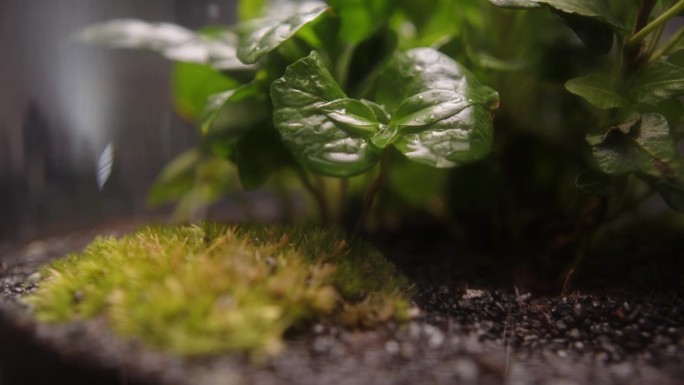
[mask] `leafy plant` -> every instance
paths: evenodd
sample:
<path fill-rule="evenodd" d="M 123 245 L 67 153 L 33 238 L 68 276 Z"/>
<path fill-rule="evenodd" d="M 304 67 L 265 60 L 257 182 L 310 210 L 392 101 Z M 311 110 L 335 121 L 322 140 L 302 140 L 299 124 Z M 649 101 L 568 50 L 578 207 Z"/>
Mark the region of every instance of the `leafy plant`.
<path fill-rule="evenodd" d="M 330 214 L 322 186 L 311 183 L 309 173 L 338 178 L 348 178 L 379 169 L 375 182 L 369 188 L 362 215 L 370 209 L 375 194 L 382 184 L 392 154 L 397 152 L 418 163 L 438 168 L 454 167 L 484 158 L 490 151 L 493 133 L 491 112 L 498 106 L 498 94 L 479 82 L 474 74 L 453 59 L 433 48 L 396 49 L 399 44 L 412 45 L 412 39 L 400 39 L 394 25 L 408 18 L 409 6 L 388 3 L 316 2 L 278 3 L 268 9 L 258 2 L 241 2 L 240 14 L 261 16 L 244 20 L 230 31 L 214 29 L 193 32 L 169 24 L 153 24 L 135 20 L 118 20 L 87 28 L 80 35 L 83 40 L 116 46 L 152 49 L 171 59 L 181 61 L 176 70 L 176 99 L 180 114 L 191 119 L 199 118 L 205 147 L 235 162 L 243 188 L 259 188 L 272 173 L 281 167 L 293 168 L 318 201 L 325 221 Z M 363 33 L 353 28 L 353 22 L 375 14 L 380 18 L 365 26 Z M 163 178 L 165 189 L 187 191 L 169 186 L 173 172 L 166 171 Z M 201 115 L 197 100 L 207 100 Z M 152 200 L 163 195 L 157 188 Z M 179 175 L 177 181 L 186 185 L 185 179 Z"/>
<path fill-rule="evenodd" d="M 421 207 L 452 224 L 461 224 L 472 241 L 495 236 L 498 244 L 519 245 L 541 237 L 558 240 L 551 249 L 570 243 L 581 251 L 602 225 L 637 207 L 655 190 L 673 210 L 684 211 L 684 179 L 677 144 L 681 137 L 682 107 L 678 97 L 684 93 L 683 28 L 666 34 L 666 28 L 684 9 L 684 1 L 550 0 L 434 0 L 423 2 L 378 0 L 269 2 L 244 0 L 239 3 L 239 24 L 229 28 L 208 28 L 193 32 L 177 26 L 122 20 L 93 26 L 79 35 L 88 41 L 119 46 L 151 49 L 179 62 L 174 73 L 175 97 L 180 115 L 199 124 L 202 137 L 197 163 L 215 156 L 234 162 L 243 189 L 259 188 L 274 178 L 287 185 L 294 174 L 318 204 L 323 222 L 342 219 L 348 203 L 360 198 L 359 227 L 365 221 L 378 194 L 384 194 L 383 207 Z M 192 194 L 187 175 L 176 179 L 186 188 L 170 188 L 175 178 L 164 178 L 165 190 Z"/>

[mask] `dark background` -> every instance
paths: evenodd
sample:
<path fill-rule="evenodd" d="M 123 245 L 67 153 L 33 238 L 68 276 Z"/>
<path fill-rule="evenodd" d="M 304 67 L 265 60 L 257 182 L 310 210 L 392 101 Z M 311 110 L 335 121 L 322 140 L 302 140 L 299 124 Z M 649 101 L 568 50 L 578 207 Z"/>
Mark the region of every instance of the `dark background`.
<path fill-rule="evenodd" d="M 207 25 L 233 23 L 235 18 L 235 0 L 119 0 L 115 1 L 73 0 L 0 0 L 0 241 L 34 236 L 51 228 L 55 230 L 85 225 L 106 217 L 147 215 L 151 212 L 145 204 L 146 191 L 165 163 L 194 144 L 197 133 L 195 127 L 182 121 L 174 113 L 170 93 L 170 63 L 155 53 L 112 49 L 81 44 L 70 39 L 74 33 L 91 24 L 117 18 L 137 18 L 145 20 L 173 22 L 193 29 Z M 95 180 L 96 160 L 109 142 L 115 146 L 114 172 L 101 192 Z"/>

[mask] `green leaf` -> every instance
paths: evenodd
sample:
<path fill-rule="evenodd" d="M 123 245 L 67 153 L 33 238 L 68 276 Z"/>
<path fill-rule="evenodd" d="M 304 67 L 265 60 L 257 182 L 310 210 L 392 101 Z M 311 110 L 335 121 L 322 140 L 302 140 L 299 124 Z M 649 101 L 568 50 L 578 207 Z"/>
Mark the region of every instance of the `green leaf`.
<path fill-rule="evenodd" d="M 684 94 L 684 68 L 664 61 L 659 61 L 651 64 L 645 68 L 636 72 L 630 80 L 629 85 L 628 94 L 631 99 L 638 103 L 654 105 L 664 101 Z"/>
<path fill-rule="evenodd" d="M 267 0 L 239 0 L 237 9 L 238 17 L 238 21 L 244 21 L 257 18 L 262 16 L 264 10 L 268 2 Z"/>
<path fill-rule="evenodd" d="M 218 134 L 239 135 L 247 131 L 251 130 L 253 126 L 268 122 L 269 114 L 265 92 L 262 87 L 258 82 L 253 82 L 227 91 L 212 95 L 207 100 L 206 106 L 203 113 L 201 126 L 203 134 Z"/>
<path fill-rule="evenodd" d="M 325 13 L 329 6 L 317 1 L 308 1 L 298 4 L 294 10 L 283 10 L 283 13 L 274 15 L 262 19 L 254 20 L 247 28 L 248 32 L 241 36 L 241 40 L 237 51 L 238 58 L 244 63 L 249 64 L 253 64 L 296 34 L 298 30 L 315 20 Z"/>
<path fill-rule="evenodd" d="M 288 67 L 283 77 L 272 83 L 271 96 L 274 108 L 273 117 L 275 126 L 278 130 L 284 143 L 292 152 L 300 163 L 317 173 L 337 177 L 345 177 L 359 174 L 371 168 L 379 159 L 378 151 L 359 135 L 354 135 L 338 126 L 340 119 L 334 120 L 321 111 L 322 106 L 330 102 L 348 98 L 325 67 L 318 54 L 314 51 L 307 57 L 299 60 Z"/>
<path fill-rule="evenodd" d="M 677 175 L 679 168 L 679 161 L 675 144 L 670 134 L 670 129 L 665 118 L 658 114 L 643 114 L 640 120 L 629 122 L 623 125 L 612 128 L 599 140 L 589 141 L 595 143 L 593 150 L 593 155 L 600 169 L 606 173 L 617 175 L 635 173 L 659 179 L 668 179 Z"/>
<path fill-rule="evenodd" d="M 187 63 L 177 63 L 174 67 L 172 77 L 173 98 L 176 109 L 179 115 L 189 121 L 195 121 L 200 119 L 201 117 L 209 96 L 226 90 L 238 87 L 239 83 L 207 65 L 203 65 Z"/>
<path fill-rule="evenodd" d="M 592 105 L 600 109 L 605 109 L 618 108 L 623 106 L 623 102 L 622 98 L 616 89 L 615 83 L 611 77 L 601 74 L 591 74 L 589 75 L 572 79 L 565 83 L 565 87 L 568 91 L 583 98 Z"/>
<path fill-rule="evenodd" d="M 374 102 L 364 99 L 360 101 L 373 111 L 373 113 L 377 120 L 378 121 L 383 124 L 388 124 L 391 118 L 388 112 L 380 105 Z"/>
<path fill-rule="evenodd" d="M 510 8 L 537 8 L 541 6 L 533 0 L 489 0 L 490 3 L 494 5 L 499 7 Z"/>
<path fill-rule="evenodd" d="M 538 3 L 547 5 L 557 10 L 565 13 L 574 14 L 596 18 L 609 24 L 616 29 L 622 29 L 621 24 L 613 17 L 607 0 L 532 0 Z"/>
<path fill-rule="evenodd" d="M 657 189 L 665 201 L 672 209 L 680 212 L 684 212 L 684 177 L 678 175 L 677 177 L 664 180 L 660 180 L 653 182 L 654 187 Z"/>
<path fill-rule="evenodd" d="M 605 174 L 593 171 L 585 171 L 578 175 L 575 181 L 575 184 L 578 189 L 588 194 L 593 195 L 607 197 L 612 197 L 616 195 L 616 188 L 611 182 L 609 177 Z"/>
<path fill-rule="evenodd" d="M 180 26 L 168 23 L 152 23 L 135 19 L 119 19 L 89 26 L 75 36 L 79 40 L 88 43 L 105 45 L 118 48 L 145 49 L 157 52 L 171 60 L 199 64 L 206 64 L 221 70 L 250 70 L 254 67 L 245 65 L 237 59 L 237 37 L 234 33 L 224 30 L 213 31 L 212 33 L 197 33 Z"/>
<path fill-rule="evenodd" d="M 586 46 L 597 54 L 604 55 L 608 54 L 612 48 L 615 34 L 612 27 L 602 21 L 595 18 L 572 13 L 568 13 L 552 10 L 555 14 L 569 26 Z"/>
<path fill-rule="evenodd" d="M 238 166 L 238 173 L 242 187 L 246 190 L 253 190 L 260 187 L 267 181 L 268 177 L 282 167 L 292 164 L 293 160 L 291 155 L 288 150 L 284 147 L 275 129 L 270 126 L 253 130 L 242 136 L 237 143 L 236 154 L 236 162 Z"/>
<path fill-rule="evenodd" d="M 393 117 L 390 123 L 400 127 L 417 127 L 422 128 L 452 116 L 460 112 L 472 104 L 472 102 L 464 98 L 462 93 L 449 90 L 430 90 L 407 98 L 398 108 Z"/>
<path fill-rule="evenodd" d="M 408 134 L 396 138 L 395 146 L 410 159 L 417 162 L 439 168 L 451 167 L 481 159 L 489 153 L 492 142 L 492 125 L 491 110 L 498 106 L 498 94 L 493 90 L 481 84 L 476 77 L 455 61 L 443 54 L 431 48 L 418 48 L 394 55 L 379 77 L 376 101 L 387 109 L 393 117 L 389 127 L 409 123 L 408 117 L 414 121 L 418 117 L 417 130 L 411 129 Z"/>
<path fill-rule="evenodd" d="M 213 155 L 203 153 L 196 149 L 192 149 L 180 155 L 168 164 L 154 183 L 148 196 L 148 204 L 154 206 L 175 200 L 177 204 L 174 216 L 178 219 L 192 219 L 202 212 L 206 207 L 220 198 L 235 185 L 235 171 L 233 166 L 225 160 Z"/>
<path fill-rule="evenodd" d="M 339 99 L 321 105 L 317 107 L 318 111 L 324 114 L 329 118 L 341 129 L 347 132 L 351 135 L 366 137 L 370 137 L 377 132 L 379 125 L 378 120 L 373 111 L 365 104 L 360 101 L 353 99 Z"/>
<path fill-rule="evenodd" d="M 373 1 L 363 0 L 329 0 L 330 5 L 341 20 L 341 28 L 339 32 L 340 38 L 345 42 L 351 44 L 356 44 L 372 35 L 384 21 L 391 15 L 395 0 L 377 0 Z"/>

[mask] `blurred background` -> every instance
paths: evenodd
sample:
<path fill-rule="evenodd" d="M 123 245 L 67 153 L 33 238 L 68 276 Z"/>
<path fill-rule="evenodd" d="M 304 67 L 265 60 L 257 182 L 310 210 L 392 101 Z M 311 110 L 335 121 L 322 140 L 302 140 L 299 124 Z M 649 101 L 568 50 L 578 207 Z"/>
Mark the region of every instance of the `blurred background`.
<path fill-rule="evenodd" d="M 167 161 L 195 144 L 197 132 L 194 126 L 184 123 L 173 111 L 170 89 L 171 62 L 152 52 L 113 49 L 82 44 L 72 39 L 74 33 L 91 24 L 118 18 L 138 18 L 143 20 L 172 22 L 193 29 L 207 25 L 230 24 L 235 20 L 235 0 L 128 0 L 106 1 L 78 0 L 0 0 L 0 241 L 30 237 L 47 232 L 78 228 L 96 222 L 102 218 L 146 216 L 152 214 L 145 201 L 148 188 Z M 96 176 L 97 160 L 110 142 L 114 149 L 114 166 L 111 176 L 102 190 L 97 187 Z"/>

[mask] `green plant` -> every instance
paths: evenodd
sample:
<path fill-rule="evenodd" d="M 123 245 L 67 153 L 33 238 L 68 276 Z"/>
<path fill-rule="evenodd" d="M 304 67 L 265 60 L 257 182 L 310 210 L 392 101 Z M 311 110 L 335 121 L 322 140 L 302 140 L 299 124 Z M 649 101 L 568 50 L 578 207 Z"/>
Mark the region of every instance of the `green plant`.
<path fill-rule="evenodd" d="M 246 190 L 261 186 L 270 174 L 282 167 L 292 168 L 317 199 L 324 222 L 328 222 L 331 216 L 329 198 L 323 191 L 325 182 L 311 182 L 311 174 L 346 179 L 378 169 L 374 182 L 368 187 L 361 215 L 365 217 L 382 183 L 393 152 L 401 153 L 409 159 L 431 167 L 448 168 L 482 159 L 489 153 L 492 141 L 492 112 L 498 105 L 498 94 L 479 82 L 474 75 L 457 62 L 433 48 L 398 49 L 400 44 L 409 47 L 418 43 L 418 38 L 399 38 L 396 27 L 411 15 L 411 5 L 386 2 L 333 2 L 329 5 L 316 1 L 284 3 L 266 9 L 261 2 L 244 1 L 239 5 L 244 21 L 232 29 L 236 33 L 212 28 L 196 33 L 171 25 L 119 20 L 92 27 L 81 33 L 81 39 L 125 47 L 144 47 L 159 51 L 173 60 L 199 61 L 203 64 L 179 64 L 176 69 L 176 98 L 181 116 L 200 119 L 204 147 L 236 163 L 241 184 Z M 152 196 L 156 202 L 176 195 L 176 191 L 191 191 L 187 176 L 190 163 L 186 154 L 170 166 Z M 195 100 L 207 98 L 205 107 Z M 246 20 L 255 14 L 263 17 Z"/>
<path fill-rule="evenodd" d="M 83 40 L 129 47 L 153 49 L 178 62 L 174 71 L 175 99 L 180 115 L 198 122 L 203 137 L 192 163 L 186 157 L 171 164 L 152 197 L 177 198 L 190 193 L 192 202 L 212 200 L 231 187 L 225 177 L 201 178 L 204 194 L 197 193 L 197 170 L 202 161 L 234 162 L 243 189 L 259 188 L 271 178 L 279 188 L 290 188 L 294 175 L 318 204 L 323 222 L 339 221 L 349 202 L 358 199 L 360 225 L 367 217 L 378 194 L 385 194 L 379 211 L 396 212 L 411 206 L 424 209 L 466 232 L 468 240 L 495 237 L 499 244 L 517 246 L 547 238 L 552 249 L 570 244 L 582 251 L 604 224 L 630 213 L 655 191 L 675 210 L 684 211 L 684 176 L 676 144 L 681 138 L 682 107 L 678 97 L 684 93 L 683 30 L 665 33 L 665 26 L 683 11 L 684 2 L 668 0 L 436 0 L 416 2 L 406 0 L 273 2 L 244 0 L 239 3 L 239 24 L 230 28 L 207 28 L 194 33 L 176 26 L 135 21 L 116 21 L 91 27 L 80 34 Z"/>

